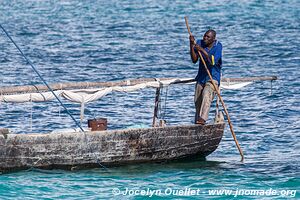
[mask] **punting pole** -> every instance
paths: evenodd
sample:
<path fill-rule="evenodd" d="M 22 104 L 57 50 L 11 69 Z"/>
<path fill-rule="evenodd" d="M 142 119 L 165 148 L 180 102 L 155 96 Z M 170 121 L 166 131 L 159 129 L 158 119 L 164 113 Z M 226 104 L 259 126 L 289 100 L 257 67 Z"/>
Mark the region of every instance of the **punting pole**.
<path fill-rule="evenodd" d="M 32 68 L 42 81 L 47 87 L 59 102 L 64 109 L 65 109 L 68 114 L 79 128 L 80 128 L 81 131 L 84 132 L 83 128 L 81 126 L 71 114 L 62 102 L 54 92 L 50 86 L 47 83 L 34 66 L 32 62 L 28 59 L 19 47 L 14 41 L 12 38 L 0 23 L 0 28 L 3 30 L 6 35 L 11 41 L 19 51 L 24 58 L 27 62 Z"/>
<path fill-rule="evenodd" d="M 210 79 L 217 94 L 220 100 L 226 114 L 227 118 L 230 128 L 233 138 L 241 156 L 241 161 L 245 160 L 244 159 L 243 151 L 242 150 L 237 140 L 236 136 L 234 132 L 232 123 L 231 123 L 229 115 L 227 109 L 218 89 L 218 88 L 213 81 L 213 79 L 209 71 L 205 61 L 202 56 L 202 54 L 198 51 L 200 58 L 203 63 L 207 73 L 208 74 Z M 189 27 L 188 22 L 188 20 L 186 16 L 185 18 L 185 22 L 190 36 L 192 36 L 192 34 Z"/>

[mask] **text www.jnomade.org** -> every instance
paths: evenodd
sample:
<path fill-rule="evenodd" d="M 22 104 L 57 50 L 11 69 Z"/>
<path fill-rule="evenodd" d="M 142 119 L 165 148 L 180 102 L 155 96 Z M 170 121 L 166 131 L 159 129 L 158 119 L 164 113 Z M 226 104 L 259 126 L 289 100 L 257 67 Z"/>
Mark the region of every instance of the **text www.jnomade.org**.
<path fill-rule="evenodd" d="M 204 190 L 192 188 L 188 188 L 186 187 L 182 189 L 167 188 L 165 189 L 152 189 L 148 188 L 144 189 L 137 189 L 123 188 L 121 189 L 117 188 L 113 188 L 112 190 L 112 194 L 116 196 L 116 195 L 127 196 L 145 196 L 149 197 L 158 196 L 198 196 L 202 195 L 215 196 L 231 196 L 235 197 L 242 196 L 274 196 L 291 197 L 295 197 L 297 191 L 295 190 L 288 190 L 290 189 L 282 190 L 278 190 L 270 188 L 265 190 L 257 189 L 240 189 L 238 188 L 233 190 L 231 189 L 220 189 Z"/>

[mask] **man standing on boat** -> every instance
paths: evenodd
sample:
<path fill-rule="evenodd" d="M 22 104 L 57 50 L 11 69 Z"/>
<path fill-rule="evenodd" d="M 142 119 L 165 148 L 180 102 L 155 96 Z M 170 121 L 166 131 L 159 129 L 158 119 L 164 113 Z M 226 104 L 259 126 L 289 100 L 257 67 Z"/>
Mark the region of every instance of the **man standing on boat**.
<path fill-rule="evenodd" d="M 204 35 L 202 40 L 197 40 L 196 44 L 194 36 L 190 35 L 189 40 L 190 38 L 190 52 L 191 58 L 193 63 L 197 63 L 199 57 L 198 52 L 201 53 L 213 78 L 214 83 L 219 86 L 221 77 L 222 55 L 222 44 L 216 40 L 216 31 L 209 29 Z M 216 92 L 215 91 L 212 83 L 206 71 L 205 67 L 203 63 L 200 58 L 199 62 L 199 66 L 198 73 L 196 77 L 195 95 L 194 99 L 196 110 L 195 119 L 195 123 L 204 125 L 207 121 L 210 107 Z"/>

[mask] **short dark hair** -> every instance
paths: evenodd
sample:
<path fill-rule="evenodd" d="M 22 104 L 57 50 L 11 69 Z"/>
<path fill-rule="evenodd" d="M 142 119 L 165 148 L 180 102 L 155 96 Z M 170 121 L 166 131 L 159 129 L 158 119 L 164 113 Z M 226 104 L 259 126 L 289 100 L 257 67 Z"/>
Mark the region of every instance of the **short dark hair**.
<path fill-rule="evenodd" d="M 210 29 L 206 32 L 211 32 L 212 33 L 215 38 L 216 36 L 216 31 L 212 29 Z"/>

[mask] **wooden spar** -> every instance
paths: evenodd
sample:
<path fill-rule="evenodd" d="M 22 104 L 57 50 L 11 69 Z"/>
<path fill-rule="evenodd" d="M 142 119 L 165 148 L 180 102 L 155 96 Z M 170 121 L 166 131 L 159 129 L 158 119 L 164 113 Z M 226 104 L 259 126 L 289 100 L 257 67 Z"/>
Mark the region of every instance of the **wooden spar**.
<path fill-rule="evenodd" d="M 103 87 L 124 86 L 129 86 L 138 84 L 152 81 L 156 81 L 156 79 L 154 78 L 141 78 L 143 79 L 124 80 L 120 81 L 104 82 L 80 82 L 60 83 L 51 84 L 49 85 L 53 90 L 74 89 L 85 89 L 99 87 Z M 0 94 L 25 93 L 34 92 L 39 92 L 48 91 L 48 88 L 44 85 L 28 85 L 26 86 L 2 87 L 0 89 Z M 161 81 L 167 80 L 171 80 L 171 78 L 160 78 Z"/>
<path fill-rule="evenodd" d="M 270 80 L 271 81 L 279 79 L 276 77 L 278 76 L 267 76 L 263 77 L 253 77 L 237 78 L 222 78 L 221 81 L 224 82 L 244 82 L 259 81 L 266 81 Z"/>
<path fill-rule="evenodd" d="M 117 81 L 107 82 L 80 82 L 60 83 L 56 83 L 48 85 L 54 90 L 75 89 L 84 89 L 100 87 L 126 86 L 130 86 L 133 85 L 152 81 L 156 81 L 156 79 L 154 78 L 144 78 L 140 79 L 137 79 Z M 16 86 L 0 87 L 0 94 L 4 95 L 7 94 L 24 93 L 37 92 L 41 92 L 48 91 L 48 90 L 47 86 L 43 85 L 27 85 L 25 86 Z M 257 77 L 235 78 L 222 78 L 221 82 L 243 82 L 256 81 L 277 80 L 277 76 L 267 76 L 265 77 Z M 177 81 L 172 84 L 179 84 L 190 83 L 196 81 L 193 79 L 186 79 L 188 80 Z M 170 80 L 175 78 L 160 78 L 161 81 Z"/>
<path fill-rule="evenodd" d="M 231 122 L 230 117 L 224 102 L 222 97 L 220 93 L 218 88 L 214 82 L 209 70 L 203 57 L 200 51 L 198 51 L 198 54 L 204 66 L 207 73 L 214 88 L 220 100 L 223 107 L 224 111 L 226 114 L 228 123 L 234 140 L 239 152 L 241 157 L 241 161 L 245 160 L 244 159 L 244 155 L 242 150 L 239 144 L 233 129 L 233 126 Z M 187 17 L 185 17 L 185 22 L 190 36 L 192 36 L 192 34 L 189 27 Z"/>

